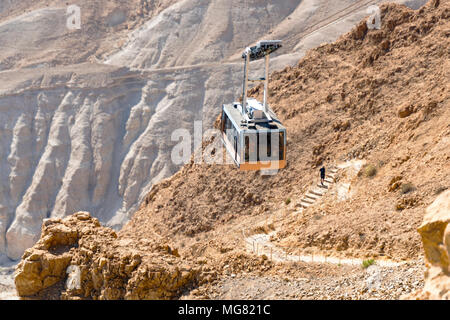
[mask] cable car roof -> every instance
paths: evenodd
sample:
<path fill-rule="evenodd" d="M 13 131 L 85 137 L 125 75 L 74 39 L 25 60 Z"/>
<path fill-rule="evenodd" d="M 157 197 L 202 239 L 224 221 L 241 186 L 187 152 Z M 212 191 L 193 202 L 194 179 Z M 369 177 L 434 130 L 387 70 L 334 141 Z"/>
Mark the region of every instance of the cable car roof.
<path fill-rule="evenodd" d="M 242 114 L 242 105 L 239 103 L 234 103 L 232 104 L 227 104 L 223 105 L 223 109 L 229 117 L 233 124 L 235 128 L 239 131 L 270 131 L 272 130 L 283 131 L 287 130 L 285 128 L 278 119 L 272 110 L 269 107 L 269 112 L 272 119 L 272 122 L 252 123 L 246 123 L 244 118 Z"/>

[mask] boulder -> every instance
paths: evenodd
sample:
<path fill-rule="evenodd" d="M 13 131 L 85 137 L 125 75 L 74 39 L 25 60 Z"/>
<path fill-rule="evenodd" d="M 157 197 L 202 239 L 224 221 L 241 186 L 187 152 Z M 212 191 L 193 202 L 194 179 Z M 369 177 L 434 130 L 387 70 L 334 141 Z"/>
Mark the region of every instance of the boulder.
<path fill-rule="evenodd" d="M 43 222 L 40 240 L 31 248 L 26 250 L 16 268 L 15 283 L 18 295 L 23 297 L 35 295 L 59 282 L 65 278 L 66 271 L 72 259 L 72 254 L 69 250 L 78 245 L 79 235 L 82 236 L 81 231 L 79 234 L 75 221 L 85 219 L 87 216 L 93 226 L 99 226 L 98 220 L 90 217 L 89 213 L 78 213 L 62 221 L 61 219 L 48 219 Z"/>
<path fill-rule="evenodd" d="M 43 290 L 52 286 L 60 281 L 65 274 L 67 268 L 71 260 L 71 256 L 68 252 L 58 255 L 54 255 L 48 252 L 38 250 L 34 250 L 25 254 L 26 258 L 22 260 L 17 269 L 17 274 L 15 278 L 16 289 L 19 296 L 31 296 L 36 294 Z"/>
<path fill-rule="evenodd" d="M 398 108 L 397 113 L 400 118 L 405 118 L 409 116 L 415 112 L 415 108 L 411 105 L 409 104 L 405 104 L 403 105 L 402 105 Z"/>
<path fill-rule="evenodd" d="M 178 297 L 187 288 L 200 281 L 202 276 L 201 268 L 198 264 L 181 257 L 177 249 L 163 242 L 149 241 L 144 244 L 140 239 L 120 238 L 112 229 L 101 226 L 98 220 L 86 212 L 80 212 L 63 219 L 48 219 L 43 222 L 40 240 L 31 248 L 26 250 L 16 270 L 15 282 L 18 295 L 22 297 L 32 297 L 75 300 L 85 299 L 106 300 L 129 299 L 172 299 Z"/>
<path fill-rule="evenodd" d="M 427 269 L 425 273 L 425 284 L 424 288 L 405 298 L 412 299 L 432 299 L 430 300 L 443 299 L 450 300 L 450 271 L 449 267 L 450 247 L 450 189 L 440 195 L 427 209 L 422 225 L 418 229 L 422 239 Z"/>

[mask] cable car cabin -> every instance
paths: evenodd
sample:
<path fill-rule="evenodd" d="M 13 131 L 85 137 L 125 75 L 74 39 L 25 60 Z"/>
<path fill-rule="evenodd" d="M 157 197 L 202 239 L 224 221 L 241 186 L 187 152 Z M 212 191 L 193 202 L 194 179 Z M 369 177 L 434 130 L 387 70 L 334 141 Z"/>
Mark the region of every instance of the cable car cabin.
<path fill-rule="evenodd" d="M 242 55 L 244 61 L 244 73 L 242 103 L 225 104 L 222 108 L 221 129 L 223 138 L 223 142 L 229 154 L 234 160 L 240 170 L 262 170 L 281 169 L 286 167 L 286 130 L 273 112 L 269 107 L 267 97 L 269 81 L 269 58 L 270 54 L 281 48 L 281 41 L 277 40 L 266 40 L 258 42 L 256 46 L 247 48 Z M 255 99 L 247 98 L 248 88 L 250 82 L 264 82 L 264 101 L 261 103 Z M 255 78 L 249 78 L 249 74 L 250 62 L 265 58 L 265 72 L 263 77 Z"/>
<path fill-rule="evenodd" d="M 221 121 L 221 129 L 224 144 L 229 154 L 233 159 L 240 170 L 272 170 L 285 168 L 286 164 L 286 130 L 270 109 L 269 111 L 272 121 L 266 122 L 244 123 L 242 115 L 242 105 L 238 103 L 223 105 Z M 248 102 L 258 103 L 256 100 Z"/>

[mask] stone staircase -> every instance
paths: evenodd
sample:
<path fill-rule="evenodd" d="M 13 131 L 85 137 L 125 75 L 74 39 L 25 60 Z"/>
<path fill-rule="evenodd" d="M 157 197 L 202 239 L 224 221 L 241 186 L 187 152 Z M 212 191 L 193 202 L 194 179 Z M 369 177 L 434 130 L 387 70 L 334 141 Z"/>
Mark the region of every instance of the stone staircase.
<path fill-rule="evenodd" d="M 335 183 L 335 179 L 339 169 L 335 166 L 330 167 L 326 169 L 326 177 L 323 186 L 320 182 L 310 187 L 310 188 L 304 195 L 296 206 L 297 208 L 301 208 L 295 213 L 301 213 L 303 210 L 312 206 L 326 194 L 331 187 Z"/>

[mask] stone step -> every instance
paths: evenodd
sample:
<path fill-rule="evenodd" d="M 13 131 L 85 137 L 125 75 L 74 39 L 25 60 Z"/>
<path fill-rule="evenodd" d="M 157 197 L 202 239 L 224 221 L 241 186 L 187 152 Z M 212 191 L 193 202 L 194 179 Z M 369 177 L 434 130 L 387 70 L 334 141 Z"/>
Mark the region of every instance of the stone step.
<path fill-rule="evenodd" d="M 320 190 L 312 190 L 308 192 L 310 192 L 310 193 L 318 196 L 321 197 L 323 196 L 323 193 L 320 192 Z"/>
<path fill-rule="evenodd" d="M 304 196 L 301 200 L 301 202 L 309 203 L 310 204 L 314 204 L 316 201 L 316 199 L 314 199 L 308 198 Z"/>
<path fill-rule="evenodd" d="M 301 204 L 303 202 L 305 203 L 312 204 L 316 203 L 314 202 L 316 201 L 308 198 L 302 198 L 301 200 Z"/>
<path fill-rule="evenodd" d="M 316 195 L 308 193 L 304 195 L 306 196 L 304 197 L 311 199 L 315 201 L 315 200 L 320 199 L 320 197 Z"/>
<path fill-rule="evenodd" d="M 323 186 L 319 181 L 314 190 L 309 190 L 303 197 L 300 202 L 295 205 L 296 208 L 300 207 L 299 211 L 294 213 L 299 214 L 305 209 L 310 207 L 315 204 L 316 201 L 321 199 L 322 196 L 326 193 L 329 186 L 335 182 L 334 180 L 340 168 L 335 167 L 331 167 L 327 169 L 326 179 L 325 177 Z"/>

